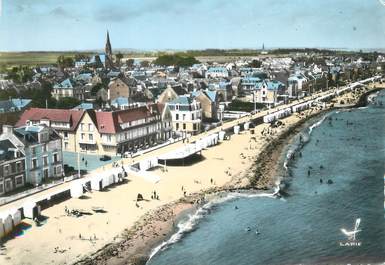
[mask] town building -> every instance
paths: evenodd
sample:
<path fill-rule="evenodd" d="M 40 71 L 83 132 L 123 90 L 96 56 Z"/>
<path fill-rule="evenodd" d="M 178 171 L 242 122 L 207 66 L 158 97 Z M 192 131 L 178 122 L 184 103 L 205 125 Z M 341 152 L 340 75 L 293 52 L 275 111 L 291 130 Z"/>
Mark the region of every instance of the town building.
<path fill-rule="evenodd" d="M 23 153 L 8 139 L 0 140 L 0 195 L 3 195 L 25 186 L 25 157 Z"/>
<path fill-rule="evenodd" d="M 26 183 L 34 185 L 39 185 L 53 178 L 59 178 L 63 176 L 63 165 L 62 140 L 58 133 L 53 129 L 43 124 L 38 125 L 26 126 L 15 128 L 5 125 L 3 127 L 3 132 L 0 136 L 0 140 L 7 140 L 11 141 L 13 145 L 17 147 L 20 152 L 24 154 L 25 158 L 25 167 Z"/>
<path fill-rule="evenodd" d="M 229 74 L 228 70 L 224 67 L 211 67 L 206 71 L 205 76 L 207 78 L 228 78 L 229 76 Z"/>
<path fill-rule="evenodd" d="M 256 85 L 255 90 L 256 93 L 255 98 L 255 102 L 257 103 L 261 103 L 266 104 L 266 105 L 271 107 L 276 105 L 277 104 L 279 100 L 279 96 L 283 95 L 285 91 L 285 85 L 282 83 L 278 81 L 275 80 L 269 81 L 266 80 Z"/>
<path fill-rule="evenodd" d="M 62 139 L 62 151 L 68 151 L 77 152 L 79 149 L 77 144 L 76 135 L 76 131 L 79 125 L 80 121 L 84 114 L 85 110 L 48 109 L 40 108 L 31 108 L 23 112 L 20 118 L 16 124 L 16 127 L 44 124 L 54 129 L 58 132 Z"/>
<path fill-rule="evenodd" d="M 123 152 L 136 150 L 142 147 L 156 144 L 168 140 L 172 135 L 172 125 L 171 114 L 169 108 L 163 104 L 154 104 L 144 105 L 136 104 L 130 106 L 126 109 L 121 110 L 99 111 L 93 109 L 83 110 L 73 110 L 43 109 L 33 108 L 24 112 L 16 126 L 44 124 L 53 128 L 59 133 L 62 139 L 64 151 L 88 153 L 93 154 L 102 154 L 117 155 Z"/>
<path fill-rule="evenodd" d="M 167 103 L 170 109 L 172 116 L 173 126 L 173 130 L 180 135 L 185 134 L 195 135 L 201 131 L 202 116 L 202 112 L 201 103 L 193 98 L 192 96 L 179 96 L 179 97 Z"/>
<path fill-rule="evenodd" d="M 218 113 L 219 107 L 219 99 L 217 91 L 205 90 L 199 90 L 201 91 L 193 92 L 192 95 L 200 104 L 202 109 L 202 121 L 207 122 L 217 121 L 220 120 L 220 113 Z"/>
<path fill-rule="evenodd" d="M 72 81 L 68 78 L 59 83 L 56 83 L 53 87 L 53 89 L 51 93 L 53 98 L 54 98 L 57 100 L 58 100 L 65 97 L 74 97 L 74 87 Z"/>
<path fill-rule="evenodd" d="M 113 78 L 108 85 L 108 100 L 112 101 L 113 100 L 120 97 L 130 98 L 133 95 L 136 88 L 137 84 L 136 80 L 133 78 L 127 78 L 121 77 L 123 78 L 117 77 L 119 78 Z"/>

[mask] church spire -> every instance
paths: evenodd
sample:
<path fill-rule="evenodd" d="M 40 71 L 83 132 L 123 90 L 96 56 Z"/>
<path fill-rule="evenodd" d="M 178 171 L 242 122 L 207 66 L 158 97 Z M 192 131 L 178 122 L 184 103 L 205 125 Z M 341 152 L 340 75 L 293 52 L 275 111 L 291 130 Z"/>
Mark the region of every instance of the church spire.
<path fill-rule="evenodd" d="M 108 57 L 112 58 L 112 50 L 109 36 L 109 32 L 107 29 L 107 35 L 105 48 L 105 52 Z"/>

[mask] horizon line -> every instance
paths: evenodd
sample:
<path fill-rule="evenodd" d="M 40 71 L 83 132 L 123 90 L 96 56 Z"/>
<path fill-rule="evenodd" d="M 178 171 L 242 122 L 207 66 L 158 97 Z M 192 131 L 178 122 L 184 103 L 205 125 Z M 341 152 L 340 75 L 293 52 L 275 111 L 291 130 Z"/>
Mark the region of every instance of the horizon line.
<path fill-rule="evenodd" d="M 226 51 L 233 50 L 237 50 L 266 51 L 270 51 L 282 49 L 299 49 L 303 50 L 308 49 L 327 50 L 334 51 L 349 51 L 353 52 L 362 50 L 363 51 L 380 51 L 384 52 L 385 48 L 376 47 L 378 48 L 370 47 L 355 48 L 339 47 L 305 47 L 301 46 L 291 47 L 281 47 L 277 46 L 263 49 L 259 48 L 252 48 L 248 47 L 238 48 L 215 48 L 189 49 L 166 48 L 164 49 L 148 49 L 126 48 L 113 48 L 112 51 L 119 52 L 138 52 L 136 53 L 145 52 L 179 52 L 198 51 L 221 50 Z M 87 52 L 93 52 L 104 51 L 104 48 L 98 48 L 94 49 L 85 49 L 63 50 L 16 50 L 12 51 L 6 50 L 0 50 L 0 53 L 56 53 L 67 53 L 72 52 L 76 53 Z"/>

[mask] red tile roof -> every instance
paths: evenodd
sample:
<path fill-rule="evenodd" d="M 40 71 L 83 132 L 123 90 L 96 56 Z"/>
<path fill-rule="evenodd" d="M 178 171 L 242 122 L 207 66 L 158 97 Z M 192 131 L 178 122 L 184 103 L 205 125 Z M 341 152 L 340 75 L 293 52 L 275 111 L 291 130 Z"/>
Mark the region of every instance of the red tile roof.
<path fill-rule="evenodd" d="M 77 110 L 55 109 L 33 108 L 24 111 L 19 120 L 16 124 L 16 127 L 25 126 L 27 120 L 35 121 L 39 121 L 43 119 L 47 119 L 51 121 L 60 122 L 70 123 L 70 128 L 67 130 L 75 131 L 85 111 L 83 110 Z"/>
<path fill-rule="evenodd" d="M 99 133 L 111 133 L 111 134 L 123 131 L 120 126 L 120 124 L 142 119 L 148 118 L 158 114 L 158 110 L 150 105 L 149 107 L 143 106 L 136 108 L 124 110 L 115 111 L 111 112 L 105 112 L 101 111 L 96 113 L 97 125 Z M 151 107 L 153 111 L 151 113 Z"/>

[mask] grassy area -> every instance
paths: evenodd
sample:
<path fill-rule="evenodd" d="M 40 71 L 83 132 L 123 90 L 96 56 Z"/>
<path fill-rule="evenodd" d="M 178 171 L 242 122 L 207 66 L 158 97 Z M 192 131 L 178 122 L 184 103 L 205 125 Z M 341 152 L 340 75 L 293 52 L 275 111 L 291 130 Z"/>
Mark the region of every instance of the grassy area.
<path fill-rule="evenodd" d="M 56 63 L 57 59 L 60 55 L 69 56 L 74 56 L 77 52 L 0 52 L 0 66 L 4 66 L 9 67 L 17 65 L 39 65 L 52 64 Z"/>
<path fill-rule="evenodd" d="M 151 61 L 160 55 L 169 54 L 177 54 L 185 56 L 192 56 L 202 62 L 212 61 L 225 62 L 232 60 L 243 58 L 258 57 L 262 58 L 266 57 L 287 56 L 293 52 L 323 52 L 327 54 L 349 54 L 352 52 L 346 51 L 335 51 L 311 49 L 284 49 L 268 50 L 268 54 L 261 54 L 261 50 L 243 49 L 232 49 L 228 50 L 214 49 L 209 49 L 205 50 L 174 51 L 164 52 L 153 52 L 135 51 L 131 52 L 125 51 L 121 51 L 124 56 L 124 60 L 128 58 L 139 58 Z M 0 66 L 11 67 L 17 65 L 43 65 L 56 63 L 57 59 L 60 55 L 67 56 L 73 56 L 78 53 L 89 55 L 94 54 L 98 52 L 86 51 L 78 52 L 74 51 L 70 52 L 62 52 L 0 52 Z M 114 50 L 115 55 L 119 50 Z"/>

